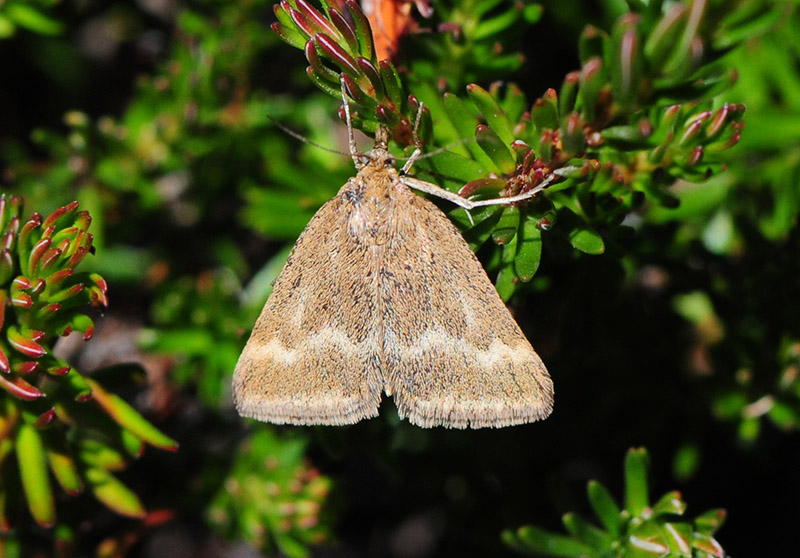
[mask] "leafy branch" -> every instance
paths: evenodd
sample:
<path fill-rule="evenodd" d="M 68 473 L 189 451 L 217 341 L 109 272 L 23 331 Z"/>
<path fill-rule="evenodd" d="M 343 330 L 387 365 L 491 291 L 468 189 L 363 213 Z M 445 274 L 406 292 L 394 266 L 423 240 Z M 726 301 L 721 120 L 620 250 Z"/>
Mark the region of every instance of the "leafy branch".
<path fill-rule="evenodd" d="M 645 217 L 649 222 L 672 229 L 677 242 L 667 259 L 659 259 L 658 265 L 670 267 L 673 277 L 691 276 L 690 283 L 673 295 L 673 308 L 694 327 L 693 341 L 686 369 L 696 377 L 708 377 L 713 383 L 711 411 L 719 419 L 733 423 L 743 443 L 754 444 L 766 427 L 795 432 L 800 426 L 800 384 L 798 380 L 800 321 L 792 303 L 800 294 L 797 283 L 780 278 L 798 274 L 797 254 L 800 239 L 797 223 L 800 206 L 800 130 L 796 124 L 800 110 L 800 85 L 795 74 L 800 60 L 800 38 L 796 32 L 800 19 L 797 5 L 776 3 L 766 19 L 753 14 L 752 25 L 759 26 L 771 21 L 770 32 L 748 43 L 747 48 L 729 54 L 726 63 L 740 70 L 740 75 L 729 95 L 748 101 L 748 126 L 741 143 L 741 152 L 721 154 L 729 173 L 716 179 L 703 190 L 683 187 L 676 193 L 682 205 L 674 211 L 654 209 Z M 704 262 L 699 273 L 687 261 L 696 248 L 701 246 Z M 747 11 L 731 19 L 746 20 Z M 759 62 L 766 58 L 774 62 L 768 66 Z M 749 303 L 741 304 L 744 296 L 753 297 Z"/>
<path fill-rule="evenodd" d="M 677 179 L 702 180 L 720 168 L 715 154 L 736 144 L 741 134 L 743 105 L 713 103 L 710 99 L 734 83 L 734 75 L 713 64 L 721 55 L 746 38 L 764 30 L 775 17 L 764 9 L 747 22 L 701 0 L 685 3 L 632 3 L 632 12 L 620 18 L 609 32 L 588 26 L 580 40 L 581 69 L 567 74 L 559 91 L 550 88 L 530 105 L 519 87 L 494 84 L 487 90 L 475 84 L 467 85 L 467 100 L 447 92 L 442 98 L 429 81 L 422 83 L 409 74 L 414 92 L 410 94 L 395 66 L 388 60 L 376 61 L 369 24 L 354 1 L 345 2 L 345 13 L 323 0 L 321 12 L 304 0 L 284 0 L 274 8 L 279 21 L 272 27 L 285 41 L 305 51 L 310 79 L 330 95 L 339 95 L 339 75 L 343 76 L 356 113 L 354 125 L 370 132 L 379 124 L 387 126 L 398 144 L 411 145 L 410 126 L 423 100 L 422 138 L 457 147 L 420 163 L 417 172 L 427 171 L 438 181 L 464 195 L 512 196 L 537 187 L 550 174 L 559 177 L 535 201 L 502 208 L 492 207 L 473 215 L 474 228 L 461 210 L 451 213 L 475 248 L 492 239 L 499 248 L 487 264 L 497 272 L 497 287 L 504 299 L 511 296 L 519 282 L 529 281 L 537 271 L 542 250 L 542 231 L 551 230 L 581 252 L 603 254 L 607 242 L 622 234 L 621 222 L 646 201 L 674 208 L 677 200 L 664 189 Z M 480 32 L 481 26 L 461 24 L 461 33 Z M 477 9 L 473 17 L 478 20 L 488 11 Z M 507 20 L 509 28 L 520 21 Z"/>
<path fill-rule="evenodd" d="M 727 555 L 713 536 L 725 520 L 726 512 L 720 509 L 710 510 L 691 520 L 685 517 L 687 506 L 679 492 L 673 491 L 665 494 L 651 504 L 648 488 L 647 473 L 649 459 L 646 449 L 630 449 L 625 458 L 625 493 L 624 504 L 621 508 L 606 488 L 597 481 L 590 481 L 587 486 L 587 493 L 591 507 L 600 522 L 600 527 L 573 513 L 566 513 L 562 519 L 567 535 L 553 533 L 534 526 L 526 526 L 504 532 L 501 536 L 507 545 L 520 552 L 533 555 L 566 558 L 650 558 L 659 557 L 682 558 L 723 558 Z"/>
<path fill-rule="evenodd" d="M 224 489 L 219 491 L 210 504 L 208 514 L 210 522 L 220 531 L 230 538 L 243 538 L 263 552 L 272 552 L 277 548 L 284 557 L 301 558 L 309 556 L 309 545 L 319 544 L 328 539 L 330 529 L 322 510 L 331 487 L 331 480 L 306 463 L 304 457 L 306 442 L 301 436 L 281 437 L 265 427 L 254 430 L 237 455 Z"/>
<path fill-rule="evenodd" d="M 87 341 L 93 336 L 94 322 L 84 311 L 87 305 L 103 309 L 108 303 L 106 282 L 98 275 L 74 270 L 93 251 L 90 213 L 78 210 L 77 201 L 58 209 L 46 217 L 34 212 L 27 218 L 22 217 L 22 198 L 1 194 L 0 199 L 0 431 L 0 466 L 5 467 L 0 490 L 0 532 L 12 530 L 19 485 L 32 517 L 41 527 L 51 528 L 56 522 L 56 497 L 51 485 L 51 473 L 62 490 L 72 496 L 82 493 L 87 485 L 97 499 L 121 515 L 140 518 L 147 513 L 136 495 L 112 474 L 125 468 L 129 459 L 139 457 L 147 444 L 167 450 L 177 450 L 177 443 L 162 433 L 107 386 L 134 376 L 138 371 L 131 367 L 105 371 L 89 378 L 53 353 L 52 344 L 60 337 L 79 331 Z M 11 476 L 15 467 L 18 477 Z"/>

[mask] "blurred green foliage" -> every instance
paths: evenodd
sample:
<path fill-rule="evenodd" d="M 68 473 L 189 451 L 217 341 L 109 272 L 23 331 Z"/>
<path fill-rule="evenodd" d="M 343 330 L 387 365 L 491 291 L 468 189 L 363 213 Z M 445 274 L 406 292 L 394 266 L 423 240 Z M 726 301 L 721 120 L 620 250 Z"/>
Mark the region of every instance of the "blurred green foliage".
<path fill-rule="evenodd" d="M 719 543 L 712 536 L 724 521 L 726 511 L 717 509 L 705 512 L 693 520 L 688 521 L 683 517 L 687 506 L 678 490 L 663 495 L 654 503 L 650 503 L 647 473 L 648 455 L 645 449 L 632 449 L 627 453 L 625 461 L 625 500 L 622 508 L 604 486 L 596 481 L 588 481 L 587 493 L 591 506 L 602 527 L 598 527 L 574 513 L 566 513 L 561 520 L 569 534 L 565 536 L 545 531 L 534 526 L 526 526 L 503 533 L 504 543 L 525 554 L 560 557 L 607 557 L 648 558 L 658 556 L 689 558 L 724 558 L 726 554 Z"/>
<path fill-rule="evenodd" d="M 684 186 L 677 191 L 681 204 L 675 211 L 652 210 L 647 218 L 657 224 L 675 224 L 675 239 L 669 265 L 686 262 L 699 243 L 709 255 L 702 266 L 691 271 L 696 277 L 692 292 L 675 295 L 676 310 L 696 328 L 695 372 L 724 371 L 711 404 L 714 415 L 737 423 L 740 438 L 752 444 L 758 437 L 765 419 L 784 431 L 800 428 L 797 373 L 797 361 L 800 324 L 795 304 L 800 294 L 796 283 L 798 243 L 797 223 L 800 200 L 799 178 L 800 135 L 798 131 L 800 40 L 794 30 L 800 22 L 798 11 L 785 5 L 774 8 L 773 17 L 784 19 L 771 32 L 730 55 L 730 64 L 740 71 L 738 82 L 728 94 L 735 100 L 747 101 L 749 123 L 739 152 L 734 156 L 722 155 L 729 172 L 709 182 L 705 192 Z M 757 60 L 774 60 L 775 70 L 767 70 Z"/>
<path fill-rule="evenodd" d="M 88 285 L 70 316 L 79 317 L 106 280 L 111 303 L 85 351 L 103 339 L 102 323 L 118 318 L 132 331 L 148 376 L 132 365 L 88 370 L 69 361 L 70 374 L 3 375 L 6 381 L 39 389 L 83 377 L 100 405 L 64 401 L 62 408 L 93 408 L 97 413 L 47 427 L 17 397 L 4 395 L 3 510 L 27 502 L 42 526 L 58 508 L 56 527 L 43 531 L 21 515 L 0 541 L 3 556 L 151 556 L 168 547 L 201 550 L 221 539 L 244 541 L 263 555 L 382 556 L 503 555 L 498 533 L 531 551 L 563 555 L 721 556 L 685 540 L 715 536 L 735 555 L 773 555 L 789 544 L 788 536 L 751 540 L 753 532 L 791 533 L 798 456 L 793 433 L 800 425 L 797 214 L 800 209 L 800 11 L 795 3 L 760 0 L 546 2 L 436 1 L 430 19 L 418 14 L 393 63 L 379 62 L 354 5 L 336 8 L 354 19 L 330 17 L 332 8 L 298 2 L 200 0 L 163 7 L 11 0 L 0 5 L 0 57 L 15 62 L 6 82 L 40 84 L 27 94 L 9 87 L 0 97 L 8 114 L 0 133 L 3 191 L 44 216 L 66 206 L 66 220 L 78 217 L 76 201 L 91 214 L 94 253 L 70 280 Z M 339 75 L 343 70 L 360 129 L 390 126 L 398 156 L 412 149 L 411 129 L 422 101 L 425 151 L 445 150 L 419 162 L 414 173 L 464 195 L 492 197 L 517 193 L 558 177 L 527 205 L 465 212 L 442 204 L 479 255 L 555 377 L 556 414 L 542 424 L 492 432 L 424 431 L 399 422 L 386 403 L 378 420 L 342 429 L 280 429 L 238 421 L 229 401 L 229 373 L 294 239 L 314 212 L 353 174 L 350 158 L 296 142 L 274 126 L 273 119 L 325 146 L 348 149 L 339 110 Z M 47 227 L 36 230 L 2 287 L 9 293 L 2 339 L 49 349 L 61 330 L 42 313 L 52 299 L 13 277 L 34 275 L 22 266 Z M 717 514 L 686 518 L 683 499 L 672 493 L 650 504 L 640 449 L 626 458 L 626 501 L 621 507 L 598 482 L 588 486 L 599 529 L 573 512 L 563 517 L 568 536 L 555 534 L 558 515 L 586 508 L 571 487 L 607 475 L 632 443 L 651 448 L 654 486 L 679 484 L 692 506 L 727 506 L 731 515 L 717 536 Z M 121 472 L 134 441 L 148 438 L 110 412 L 115 409 L 144 423 L 136 407 L 182 445 L 178 454 L 148 453 Z M 98 501 L 137 518 L 109 517 L 93 499 L 60 496 L 65 477 L 47 454 L 60 443 L 71 449 L 77 482 L 89 485 Z M 12 367 L 32 356 L 4 346 Z M 180 545 L 158 541 L 188 531 Z M 276 19 L 288 46 L 268 27 Z M 763 514 L 765 492 L 777 498 Z M 506 531 L 524 522 L 543 526 Z"/>
<path fill-rule="evenodd" d="M 108 306 L 105 280 L 95 273 L 79 273 L 74 270 L 93 251 L 89 212 L 79 211 L 77 202 L 61 207 L 45 218 L 36 212 L 24 218 L 21 198 L 1 194 L 0 199 L 0 228 L 2 236 L 0 255 L 0 323 L 3 339 L 0 343 L 1 431 L 0 462 L 3 472 L 0 488 L 0 531 L 6 533 L 14 529 L 20 491 L 35 522 L 41 527 L 50 528 L 56 523 L 56 498 L 50 480 L 50 472 L 67 495 L 76 496 L 88 486 L 98 500 L 121 515 L 140 518 L 146 513 L 137 496 L 111 473 L 125 468 L 129 458 L 140 456 L 146 444 L 175 451 L 177 443 L 159 431 L 128 404 L 104 387 L 112 372 L 86 377 L 53 352 L 53 343 L 58 338 L 78 331 L 85 341 L 93 336 L 94 322 L 84 311 L 85 305 Z M 118 382 L 128 371 L 115 368 L 113 381 Z"/>
<path fill-rule="evenodd" d="M 417 166 L 450 179 L 444 184 L 467 196 L 487 191 L 507 195 L 521 194 L 555 178 L 535 204 L 507 207 L 493 206 L 468 217 L 462 209 L 452 214 L 462 227 L 476 249 L 491 238 L 500 248 L 486 259 L 502 298 L 509 299 L 519 284 L 530 281 L 539 267 L 543 228 L 554 243 L 563 238 L 579 251 L 591 254 L 604 253 L 606 241 L 626 232 L 620 225 L 627 214 L 640 208 L 647 198 L 661 206 L 674 207 L 678 201 L 662 190 L 676 178 L 701 181 L 720 167 L 712 155 L 738 143 L 744 106 L 726 103 L 716 108 L 708 98 L 730 86 L 734 75 L 725 67 L 712 64 L 731 46 L 762 29 L 774 19 L 767 9 L 755 14 L 760 26 L 730 18 L 723 8 L 712 9 L 702 1 L 663 5 L 658 1 L 618 18 L 609 34 L 591 26 L 583 32 L 579 45 L 582 68 L 566 76 L 559 92 L 551 88 L 531 106 L 522 91 L 512 83 L 504 89 L 497 83 L 488 91 L 473 83 L 466 86 L 467 100 L 459 99 L 459 88 L 441 95 L 442 78 L 450 69 L 463 67 L 448 33 L 427 40 L 426 61 L 418 73 L 412 63 L 409 92 L 404 89 L 392 63 L 378 60 L 354 4 L 346 4 L 355 24 L 348 26 L 346 17 L 325 1 L 320 12 L 303 1 L 282 3 L 276 11 L 280 23 L 272 26 L 289 44 L 305 50 L 310 78 L 324 91 L 337 96 L 340 74 L 352 99 L 355 125 L 371 131 L 380 122 L 402 146 L 413 142 L 409 129 L 417 111 L 422 113 L 420 138 L 428 138 L 431 122 L 435 139 L 445 145 L 461 145 Z M 486 58 L 498 62 L 502 36 L 540 12 L 515 6 L 517 17 L 508 17 L 510 11 L 481 22 L 495 2 L 478 2 L 462 11 L 443 8 L 443 18 L 459 27 L 457 33 L 475 64 Z M 484 63 L 484 80 L 493 71 L 513 69 L 501 63 L 499 67 Z M 463 23 L 465 12 L 474 16 L 471 26 Z"/>
<path fill-rule="evenodd" d="M 59 0 L 12 0 L 3 3 L 0 7 L 0 39 L 12 36 L 20 29 L 24 29 L 45 35 L 56 35 L 63 32 L 64 26 L 61 22 L 55 19 L 48 13 Z"/>
<path fill-rule="evenodd" d="M 231 478 L 211 503 L 209 509 L 210 521 L 231 537 L 243 537 L 255 547 L 267 552 L 276 547 L 281 554 L 290 557 L 306 556 L 308 545 L 321 543 L 329 537 L 327 524 L 320 522 L 321 509 L 330 488 L 330 480 L 302 463 L 306 442 L 301 438 L 280 438 L 270 431 L 263 429 L 253 433 L 243 450 L 239 452 L 231 470 Z"/>

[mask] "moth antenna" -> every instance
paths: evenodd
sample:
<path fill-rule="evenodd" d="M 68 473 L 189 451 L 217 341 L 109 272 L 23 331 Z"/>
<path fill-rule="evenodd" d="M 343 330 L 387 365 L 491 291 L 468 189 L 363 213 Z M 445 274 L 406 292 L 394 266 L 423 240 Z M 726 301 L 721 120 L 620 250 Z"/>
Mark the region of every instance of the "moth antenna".
<path fill-rule="evenodd" d="M 416 115 L 414 125 L 412 129 L 412 136 L 415 146 L 420 147 L 422 145 L 418 134 L 421 121 L 424 110 L 424 105 L 422 101 L 420 101 L 419 108 Z"/>
<path fill-rule="evenodd" d="M 329 147 L 316 142 L 297 132 L 286 126 L 271 116 L 268 116 L 269 120 L 278 128 L 285 133 L 293 138 L 298 140 L 306 144 L 310 145 L 328 152 L 346 156 L 350 154 Z"/>
<path fill-rule="evenodd" d="M 361 168 L 363 164 L 359 159 L 359 155 L 356 144 L 352 122 L 348 97 L 346 91 L 346 85 L 343 73 L 340 78 L 343 106 L 345 114 L 346 123 L 348 134 L 348 142 L 351 156 L 357 169 Z"/>

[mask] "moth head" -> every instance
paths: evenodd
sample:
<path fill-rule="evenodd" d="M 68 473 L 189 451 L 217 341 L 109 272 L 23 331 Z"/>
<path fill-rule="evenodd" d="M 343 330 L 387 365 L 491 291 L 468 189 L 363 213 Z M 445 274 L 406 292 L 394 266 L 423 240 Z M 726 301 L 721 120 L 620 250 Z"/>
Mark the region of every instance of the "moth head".
<path fill-rule="evenodd" d="M 381 167 L 393 164 L 394 159 L 388 149 L 388 144 L 389 134 L 388 129 L 384 126 L 380 126 L 376 132 L 374 142 L 373 149 L 365 154 L 358 156 L 359 162 L 359 169 L 368 166 L 372 166 Z"/>

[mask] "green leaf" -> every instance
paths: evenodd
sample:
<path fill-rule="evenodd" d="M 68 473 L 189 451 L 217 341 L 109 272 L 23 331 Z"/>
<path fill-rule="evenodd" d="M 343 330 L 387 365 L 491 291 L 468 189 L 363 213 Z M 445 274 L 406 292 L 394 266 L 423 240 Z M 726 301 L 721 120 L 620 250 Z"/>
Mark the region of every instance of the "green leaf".
<path fill-rule="evenodd" d="M 282 556 L 286 556 L 289 558 L 305 558 L 309 556 L 309 550 L 307 546 L 301 542 L 294 539 L 289 536 L 283 536 L 283 534 L 278 531 L 276 534 L 276 544 L 280 550 Z"/>
<path fill-rule="evenodd" d="M 512 5 L 513 7 L 505 11 L 494 17 L 479 20 L 478 24 L 472 34 L 471 38 L 476 41 L 486 40 L 501 33 L 506 30 L 520 19 L 520 15 L 518 12 L 518 5 Z"/>
<path fill-rule="evenodd" d="M 499 136 L 495 133 L 493 129 L 484 125 L 478 125 L 475 134 L 477 143 L 483 151 L 491 160 L 493 164 L 492 169 L 498 169 L 503 175 L 508 175 L 514 172 L 516 165 L 515 156 L 508 144 L 504 143 Z"/>
<path fill-rule="evenodd" d="M 549 532 L 534 526 L 524 526 L 516 530 L 516 537 L 524 549 L 528 551 L 544 553 L 550 556 L 562 558 L 580 558 L 594 555 L 594 549 L 590 546 L 565 536 Z"/>
<path fill-rule="evenodd" d="M 653 516 L 656 517 L 663 514 L 672 515 L 682 515 L 686 509 L 686 503 L 682 500 L 680 492 L 676 491 L 672 491 L 664 495 L 652 506 Z"/>
<path fill-rule="evenodd" d="M 604 50 L 604 43 L 608 40 L 608 36 L 606 32 L 598 28 L 593 25 L 589 24 L 583 30 L 579 38 L 578 46 L 579 58 L 581 64 L 585 64 L 590 58 L 597 57 L 602 57 Z"/>
<path fill-rule="evenodd" d="M 644 47 L 644 53 L 650 64 L 657 68 L 669 57 L 676 44 L 678 38 L 684 30 L 686 23 L 686 6 L 682 3 L 676 3 L 668 8 L 653 30 L 647 36 Z"/>
<path fill-rule="evenodd" d="M 416 169 L 427 169 L 433 172 L 438 176 L 444 177 L 445 181 L 454 184 L 459 188 L 468 182 L 487 173 L 485 166 L 471 158 L 466 157 L 462 155 L 448 151 L 444 151 L 432 157 L 419 161 L 415 166 Z"/>
<path fill-rule="evenodd" d="M 245 224 L 270 237 L 285 240 L 295 240 L 313 215 L 313 211 L 326 201 L 316 198 L 299 200 L 294 196 L 287 196 L 286 192 L 253 187 L 244 192 L 247 202 L 242 215 Z"/>
<path fill-rule="evenodd" d="M 21 424 L 16 438 L 16 451 L 22 485 L 31 514 L 39 525 L 47 529 L 54 525 L 56 517 L 55 504 L 50 484 L 45 449 L 39 434 L 33 426 L 26 424 Z"/>
<path fill-rule="evenodd" d="M 85 401 L 91 396 L 91 388 L 83 375 L 73 368 L 70 368 L 69 372 L 65 375 L 58 378 L 60 390 L 66 391 L 70 396 L 73 401 Z"/>
<path fill-rule="evenodd" d="M 214 347 L 215 341 L 213 332 L 198 327 L 177 330 L 159 331 L 147 330 L 143 332 L 142 339 L 148 348 L 159 352 L 184 355 L 206 355 Z"/>
<path fill-rule="evenodd" d="M 671 556 L 678 558 L 692 558 L 692 552 L 690 542 L 693 537 L 693 533 L 692 526 L 687 523 L 680 523 L 666 522 L 662 524 L 662 530 L 664 538 L 671 551 Z"/>
<path fill-rule="evenodd" d="M 517 253 L 514 262 L 515 271 L 520 280 L 524 282 L 530 281 L 537 272 L 541 260 L 542 250 L 542 232 L 538 225 L 537 218 L 531 215 L 526 215 L 521 224 L 521 229 L 518 234 Z"/>
<path fill-rule="evenodd" d="M 505 114 L 505 119 L 509 122 L 514 123 L 520 121 L 524 113 L 527 109 L 527 99 L 519 86 L 514 83 L 509 83 L 506 87 L 505 95 L 500 102 L 500 107 Z M 510 140 L 514 140 L 513 133 Z"/>
<path fill-rule="evenodd" d="M 644 62 L 641 45 L 641 38 L 635 26 L 620 25 L 613 33 L 612 39 L 615 50 L 615 55 L 609 65 L 609 70 L 615 101 L 625 106 L 635 103 L 642 86 L 642 78 Z"/>
<path fill-rule="evenodd" d="M 761 421 L 756 417 L 745 417 L 739 424 L 739 437 L 746 442 L 751 442 L 756 439 L 761 432 Z"/>
<path fill-rule="evenodd" d="M 15 24 L 2 14 L 0 14 L 0 39 L 5 39 L 13 36 L 16 30 Z"/>
<path fill-rule="evenodd" d="M 584 131 L 584 123 L 578 113 L 571 113 L 562 121 L 560 130 L 562 141 L 562 146 L 565 153 L 571 156 L 578 156 L 584 153 L 586 145 L 586 139 Z"/>
<path fill-rule="evenodd" d="M 531 117 L 538 130 L 551 129 L 557 129 L 559 126 L 559 115 L 558 98 L 555 90 L 549 88 L 542 97 L 535 100 L 531 112 Z"/>
<path fill-rule="evenodd" d="M 712 409 L 716 416 L 723 419 L 735 419 L 740 415 L 744 407 L 748 404 L 748 400 L 746 394 L 740 391 L 733 391 L 728 393 L 724 393 L 718 396 L 713 400 Z"/>
<path fill-rule="evenodd" d="M 682 445 L 676 452 L 673 459 L 673 474 L 677 480 L 684 481 L 691 479 L 696 473 L 700 464 L 701 454 L 700 449 L 696 443 L 688 442 Z"/>
<path fill-rule="evenodd" d="M 599 93 L 605 82 L 605 77 L 601 58 L 596 57 L 588 60 L 584 65 L 581 72 L 581 82 L 580 95 L 582 106 L 582 117 L 588 122 L 593 122 L 596 117 L 596 106 Z"/>
<path fill-rule="evenodd" d="M 143 518 L 147 512 L 138 497 L 115 477 L 105 470 L 97 468 L 87 468 L 85 472 L 85 478 L 95 497 L 107 507 L 121 515 L 136 518 Z"/>
<path fill-rule="evenodd" d="M 400 106 L 403 101 L 403 93 L 402 84 L 398 73 L 394 66 L 388 61 L 381 61 L 379 64 L 379 71 L 387 96 L 395 105 Z"/>
<path fill-rule="evenodd" d="M 543 14 L 544 10 L 542 5 L 537 3 L 526 3 L 523 8 L 523 18 L 528 24 L 532 24 L 538 22 L 541 18 Z"/>
<path fill-rule="evenodd" d="M 725 558 L 727 555 L 719 543 L 712 537 L 699 534 L 695 534 L 692 541 L 692 547 L 705 553 L 710 557 L 717 558 Z"/>
<path fill-rule="evenodd" d="M 329 72 L 323 71 L 321 72 L 319 68 L 309 66 L 306 73 L 310 80 L 321 90 L 331 96 L 335 97 L 341 94 L 341 89 L 339 86 L 338 82 L 334 82 L 329 79 Z M 355 124 L 355 118 L 354 120 L 354 126 Z"/>
<path fill-rule="evenodd" d="M 613 538 L 619 538 L 623 525 L 623 521 L 620 515 L 620 509 L 607 489 L 599 482 L 592 480 L 587 484 L 587 491 L 590 503 L 595 514 Z"/>
<path fill-rule="evenodd" d="M 74 457 L 70 454 L 63 437 L 63 433 L 53 429 L 42 432 L 50 467 L 56 479 L 65 492 L 71 495 L 77 495 L 83 491 L 83 484 Z"/>
<path fill-rule="evenodd" d="M 560 91 L 558 95 L 558 111 L 560 115 L 566 115 L 570 113 L 574 110 L 579 88 L 578 86 L 580 81 L 580 73 L 576 71 L 566 75 Z"/>
<path fill-rule="evenodd" d="M 303 49 L 306 42 L 307 38 L 295 28 L 292 20 L 288 13 L 282 9 L 276 3 L 274 11 L 278 22 L 270 27 L 280 38 L 292 46 L 299 49 Z"/>
<path fill-rule="evenodd" d="M 579 516 L 573 513 L 568 513 L 563 516 L 562 521 L 568 532 L 582 542 L 599 551 L 609 550 L 612 543 L 612 537 L 588 522 Z"/>
<path fill-rule="evenodd" d="M 722 327 L 716 314 L 713 303 L 708 293 L 701 291 L 695 291 L 684 294 L 678 294 L 674 296 L 672 305 L 674 309 L 678 314 L 691 323 L 697 326 L 713 324 L 718 328 Z"/>
<path fill-rule="evenodd" d="M 355 32 L 359 42 L 359 51 L 363 57 L 369 60 L 373 60 L 375 53 L 374 48 L 373 35 L 369 21 L 357 2 L 349 2 L 345 4 L 350 15 L 355 25 Z"/>
<path fill-rule="evenodd" d="M 649 459 L 647 452 L 644 448 L 633 448 L 628 451 L 625 460 L 625 500 L 627 510 L 635 517 L 641 517 L 642 513 L 649 505 L 649 498 L 647 476 L 647 471 Z"/>
<path fill-rule="evenodd" d="M 499 206 L 484 206 L 470 212 L 474 225 L 470 221 L 465 211 L 460 208 L 449 213 L 449 217 L 455 222 L 463 228 L 467 228 L 464 233 L 464 237 L 474 250 L 481 246 L 490 238 L 493 231 L 502 214 L 503 209 Z"/>
<path fill-rule="evenodd" d="M 628 538 L 625 556 L 632 558 L 662 558 L 669 555 L 669 548 L 663 540 L 654 539 L 653 537 L 642 537 L 638 535 L 632 535 Z M 654 524 L 647 523 L 648 526 Z"/>
<path fill-rule="evenodd" d="M 593 255 L 598 255 L 604 253 L 605 249 L 604 241 L 599 233 L 587 225 L 578 224 L 569 234 L 569 240 L 573 247 L 585 253 Z"/>
<path fill-rule="evenodd" d="M 712 509 L 701 514 L 695 519 L 694 524 L 698 532 L 709 536 L 714 534 L 722 525 L 726 518 L 727 512 L 723 509 Z"/>
<path fill-rule="evenodd" d="M 512 132 L 510 124 L 507 117 L 493 96 L 487 91 L 479 86 L 474 84 L 467 85 L 467 94 L 477 108 L 480 114 L 485 118 L 488 125 L 497 135 L 505 145 L 509 145 L 513 142 L 515 138 Z"/>
<path fill-rule="evenodd" d="M 110 446 L 105 442 L 98 439 L 86 438 L 80 441 L 79 446 L 79 455 L 82 462 L 93 467 L 100 468 L 109 471 L 120 470 L 124 469 L 127 464 L 127 458 L 123 453 Z"/>
<path fill-rule="evenodd" d="M 63 26 L 60 22 L 49 17 L 38 11 L 32 6 L 18 2 L 15 2 L 5 5 L 5 16 L 19 26 L 44 35 L 57 35 L 63 32 Z"/>
<path fill-rule="evenodd" d="M 768 3 L 763 13 L 754 17 L 749 17 L 740 22 L 739 25 L 733 25 L 720 32 L 712 46 L 716 50 L 724 50 L 735 46 L 746 40 L 766 33 L 775 26 L 777 22 L 786 17 L 785 11 L 773 6 L 771 10 Z M 731 15 L 735 15 L 740 12 L 734 10 Z M 723 21 L 721 28 L 727 27 Z"/>
<path fill-rule="evenodd" d="M 137 412 L 134 408 L 118 396 L 103 389 L 98 382 L 90 378 L 85 378 L 92 389 L 93 398 L 109 415 L 118 424 L 144 441 L 154 446 L 171 451 L 177 451 L 178 443 L 165 435 Z"/>
<path fill-rule="evenodd" d="M 514 206 L 508 206 L 504 208 L 500 218 L 492 234 L 492 237 L 495 243 L 503 245 L 507 244 L 516 236 L 520 223 L 520 211 L 518 207 Z"/>
<path fill-rule="evenodd" d="M 106 412 L 98 406 L 90 402 L 78 402 L 74 400 L 64 401 L 62 397 L 55 406 L 57 416 L 68 423 L 92 424 L 92 430 L 99 432 L 112 442 L 125 450 L 130 456 L 139 457 L 144 449 L 144 442 L 138 437 L 112 420 Z"/>
<path fill-rule="evenodd" d="M 624 125 L 607 127 L 600 133 L 605 140 L 620 144 L 630 149 L 635 147 L 644 148 L 648 146 L 648 138 L 643 136 L 641 127 L 636 123 L 631 125 Z"/>
<path fill-rule="evenodd" d="M 495 286 L 502 300 L 506 302 L 510 299 L 516 289 L 518 280 L 513 265 L 505 264 L 498 273 L 496 279 Z"/>
<path fill-rule="evenodd" d="M 798 215 L 800 211 L 800 191 L 795 184 L 796 177 L 791 172 L 775 177 L 772 181 L 772 187 L 774 199 L 772 213 L 764 216 L 758 221 L 758 225 L 763 235 L 772 241 L 777 241 L 788 235 L 797 222 Z"/>
<path fill-rule="evenodd" d="M 474 137 L 478 121 L 463 101 L 454 95 L 445 93 L 444 97 L 444 101 L 443 105 L 449 121 L 457 131 L 458 137 L 462 139 Z M 467 142 L 465 146 L 475 160 L 486 170 L 494 168 L 494 165 L 490 157 L 475 143 Z"/>

